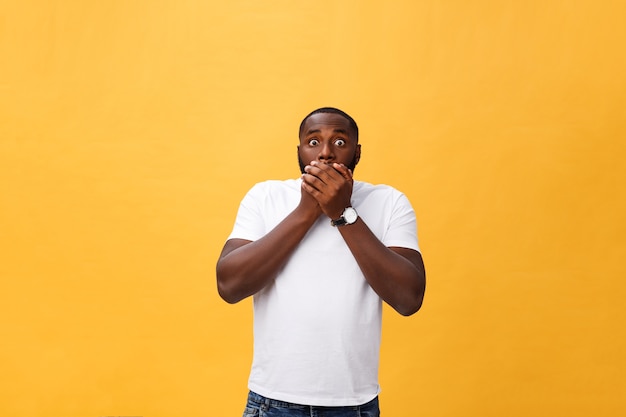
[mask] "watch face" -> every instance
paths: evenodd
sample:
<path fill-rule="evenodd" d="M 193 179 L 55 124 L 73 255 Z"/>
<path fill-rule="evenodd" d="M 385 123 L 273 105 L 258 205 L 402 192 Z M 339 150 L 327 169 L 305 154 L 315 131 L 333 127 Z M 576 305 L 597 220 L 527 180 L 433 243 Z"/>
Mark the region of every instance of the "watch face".
<path fill-rule="evenodd" d="M 355 209 L 351 207 L 347 207 L 349 208 L 346 208 L 343 214 L 343 216 L 345 219 L 347 224 L 351 224 L 355 222 L 357 220 L 358 216 L 358 215 Z"/>

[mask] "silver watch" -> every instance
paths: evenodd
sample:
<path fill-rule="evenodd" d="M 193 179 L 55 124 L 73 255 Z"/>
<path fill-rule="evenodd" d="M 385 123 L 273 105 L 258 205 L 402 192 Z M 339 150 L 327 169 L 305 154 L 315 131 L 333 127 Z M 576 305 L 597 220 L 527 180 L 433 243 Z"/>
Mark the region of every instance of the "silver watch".
<path fill-rule="evenodd" d="M 353 207 L 347 207 L 344 211 L 340 218 L 336 220 L 331 220 L 331 226 L 340 226 L 349 225 L 355 223 L 358 218 L 358 214 Z"/>

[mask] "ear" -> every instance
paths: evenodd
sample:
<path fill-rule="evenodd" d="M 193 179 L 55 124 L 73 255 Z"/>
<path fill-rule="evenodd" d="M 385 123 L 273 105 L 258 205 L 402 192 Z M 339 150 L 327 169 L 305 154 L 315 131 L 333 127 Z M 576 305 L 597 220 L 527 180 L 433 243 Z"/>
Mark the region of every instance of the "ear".
<path fill-rule="evenodd" d="M 360 160 L 361 152 L 361 144 L 357 144 L 357 146 L 355 152 L 355 163 L 354 165 L 356 166 Z"/>

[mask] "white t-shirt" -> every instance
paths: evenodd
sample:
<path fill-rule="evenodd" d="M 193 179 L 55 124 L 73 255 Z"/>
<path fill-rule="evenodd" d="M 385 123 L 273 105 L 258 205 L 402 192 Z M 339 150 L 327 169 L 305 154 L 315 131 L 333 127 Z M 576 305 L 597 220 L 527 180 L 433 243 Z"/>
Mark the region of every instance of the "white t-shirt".
<path fill-rule="evenodd" d="M 293 403 L 323 406 L 343 406 L 364 404 L 379 394 L 378 371 L 382 313 L 382 302 L 366 281 L 359 267 L 336 227 L 332 227 L 327 216 L 321 216 L 305 236 L 273 283 L 254 295 L 254 357 L 248 385 L 249 389 L 265 397 Z M 392 187 L 354 181 L 351 204 L 371 230 L 385 245 L 418 249 L 415 214 L 407 198 Z M 256 184 L 241 201 L 234 228 L 229 237 L 254 241 L 264 236 L 297 207 L 301 196 L 301 180 L 269 181 Z"/>

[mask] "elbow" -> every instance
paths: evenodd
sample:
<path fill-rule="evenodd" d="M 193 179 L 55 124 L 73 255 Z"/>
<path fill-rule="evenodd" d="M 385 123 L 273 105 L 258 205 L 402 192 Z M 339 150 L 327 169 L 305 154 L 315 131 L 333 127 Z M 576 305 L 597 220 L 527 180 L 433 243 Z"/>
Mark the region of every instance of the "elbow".
<path fill-rule="evenodd" d="M 237 299 L 229 289 L 227 285 L 218 278 L 217 281 L 217 292 L 223 300 L 227 302 L 229 304 L 235 304 L 238 300 Z"/>
<path fill-rule="evenodd" d="M 220 296 L 224 301 L 230 304 L 235 304 L 253 294 L 248 293 L 245 288 L 241 288 L 237 286 L 219 279 L 218 277 L 217 289 Z"/>
<path fill-rule="evenodd" d="M 398 303 L 394 308 L 397 312 L 403 316 L 407 317 L 412 315 L 416 313 L 422 308 L 425 291 L 425 281 L 422 281 L 422 285 L 419 286 L 419 289 L 415 290 L 410 298 L 405 299 L 403 303 Z"/>
<path fill-rule="evenodd" d="M 422 306 L 423 300 L 423 295 L 412 301 L 402 305 L 394 306 L 394 308 L 397 312 L 403 316 L 407 317 L 412 315 L 418 312 Z"/>
<path fill-rule="evenodd" d="M 409 254 L 417 258 L 410 258 L 414 268 L 404 277 L 408 277 L 404 284 L 399 286 L 402 290 L 395 291 L 396 297 L 395 302 L 392 306 L 397 312 L 403 316 L 410 316 L 416 313 L 421 309 L 423 302 L 426 286 L 426 275 L 421 255 L 417 252 L 409 251 Z"/>
<path fill-rule="evenodd" d="M 226 302 L 230 304 L 234 304 L 240 301 L 245 297 L 239 295 L 236 287 L 233 283 L 234 276 L 229 279 L 225 277 L 226 273 L 220 267 L 219 262 L 216 269 L 217 285 L 217 290 L 220 297 Z"/>
<path fill-rule="evenodd" d="M 218 283 L 217 287 L 218 293 L 222 299 L 226 302 L 230 304 L 234 304 L 241 300 L 241 298 L 236 296 L 233 291 L 229 289 L 227 285 L 224 284 L 218 280 Z"/>

